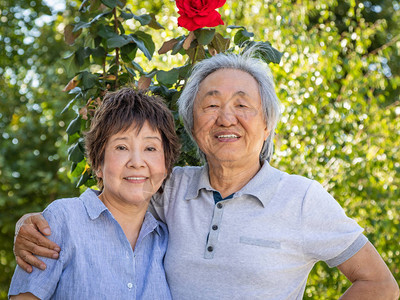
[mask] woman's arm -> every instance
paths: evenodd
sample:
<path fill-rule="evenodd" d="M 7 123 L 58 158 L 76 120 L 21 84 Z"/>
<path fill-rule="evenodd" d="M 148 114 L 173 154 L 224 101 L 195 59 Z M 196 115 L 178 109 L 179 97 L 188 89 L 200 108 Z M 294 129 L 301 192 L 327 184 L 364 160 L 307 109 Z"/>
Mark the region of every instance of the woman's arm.
<path fill-rule="evenodd" d="M 60 247 L 56 244 L 44 236 L 50 236 L 51 232 L 49 225 L 40 213 L 33 213 L 22 216 L 16 225 L 16 235 L 14 241 L 14 252 L 17 264 L 28 273 L 32 273 L 32 265 L 42 270 L 46 268 L 45 264 L 34 255 L 37 255 L 55 259 L 59 257 Z"/>
<path fill-rule="evenodd" d="M 39 298 L 30 293 L 25 293 L 17 295 L 13 296 L 10 296 L 10 299 L 13 300 L 26 300 L 39 299 Z"/>

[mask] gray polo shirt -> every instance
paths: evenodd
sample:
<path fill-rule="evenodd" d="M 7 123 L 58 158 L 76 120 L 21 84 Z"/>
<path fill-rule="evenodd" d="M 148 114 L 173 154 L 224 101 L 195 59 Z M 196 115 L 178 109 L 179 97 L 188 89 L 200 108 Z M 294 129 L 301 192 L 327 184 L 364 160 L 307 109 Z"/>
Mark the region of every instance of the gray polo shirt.
<path fill-rule="evenodd" d="M 322 260 L 332 267 L 340 264 L 348 259 L 361 249 L 368 239 L 362 234 L 363 229 L 354 221 L 346 216 L 342 208 L 323 188 L 319 183 L 300 176 L 287 174 L 276 169 L 265 162 L 259 172 L 239 191 L 235 193 L 233 198 L 215 204 L 213 196 L 214 189 L 210 186 L 207 167 L 176 167 L 166 184 L 163 195 L 154 198 L 152 202 L 154 211 L 169 227 L 169 241 L 165 261 L 165 268 L 173 299 L 302 299 L 308 275 L 315 263 Z"/>

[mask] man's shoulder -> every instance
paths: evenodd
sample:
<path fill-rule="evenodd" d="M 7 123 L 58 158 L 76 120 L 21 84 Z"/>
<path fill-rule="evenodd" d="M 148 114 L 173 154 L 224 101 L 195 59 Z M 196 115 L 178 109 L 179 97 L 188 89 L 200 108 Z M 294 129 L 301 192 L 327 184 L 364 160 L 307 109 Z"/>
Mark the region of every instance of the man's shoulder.
<path fill-rule="evenodd" d="M 182 166 L 177 166 L 175 167 L 174 167 L 171 175 L 176 176 L 181 176 L 184 174 L 190 174 L 201 173 L 204 168 L 204 166 L 186 166 L 180 167 Z"/>
<path fill-rule="evenodd" d="M 204 166 L 186 166 L 182 167 L 180 166 L 176 166 L 178 167 L 174 167 L 172 172 L 169 178 L 166 183 L 166 185 L 173 185 L 180 184 L 184 181 L 190 181 L 192 178 L 200 176 L 204 168 Z"/>

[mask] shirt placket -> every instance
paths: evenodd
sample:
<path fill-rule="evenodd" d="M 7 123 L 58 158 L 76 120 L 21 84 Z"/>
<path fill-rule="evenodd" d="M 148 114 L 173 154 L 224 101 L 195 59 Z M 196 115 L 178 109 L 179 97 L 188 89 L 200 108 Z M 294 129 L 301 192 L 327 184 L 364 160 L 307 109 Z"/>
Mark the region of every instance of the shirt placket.
<path fill-rule="evenodd" d="M 213 215 L 211 223 L 209 230 L 208 238 L 205 249 L 204 258 L 207 259 L 213 259 L 216 248 L 218 245 L 218 237 L 222 220 L 223 213 L 225 205 L 226 205 L 225 201 L 221 202 L 218 202 L 218 203 L 214 205 Z"/>

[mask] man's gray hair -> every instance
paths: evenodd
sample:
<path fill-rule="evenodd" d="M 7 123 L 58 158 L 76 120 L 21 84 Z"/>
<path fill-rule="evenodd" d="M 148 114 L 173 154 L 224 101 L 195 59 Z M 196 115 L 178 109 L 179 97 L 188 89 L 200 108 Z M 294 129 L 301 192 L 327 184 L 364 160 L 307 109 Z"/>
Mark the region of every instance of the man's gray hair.
<path fill-rule="evenodd" d="M 252 76 L 258 82 L 263 113 L 267 128 L 270 133 L 262 148 L 260 155 L 260 161 L 270 160 L 273 153 L 274 147 L 273 142 L 275 131 L 280 115 L 279 101 L 276 94 L 272 74 L 267 64 L 263 62 L 261 58 L 257 57 L 257 53 L 263 50 L 258 47 L 253 47 L 241 54 L 227 53 L 220 53 L 210 58 L 201 61 L 195 65 L 178 101 L 179 113 L 183 120 L 186 131 L 194 142 L 193 133 L 193 114 L 194 102 L 198 92 L 200 84 L 207 76 L 216 71 L 222 69 L 234 69 L 246 72 Z M 200 158 L 205 162 L 205 156 L 199 148 L 198 151 Z"/>

